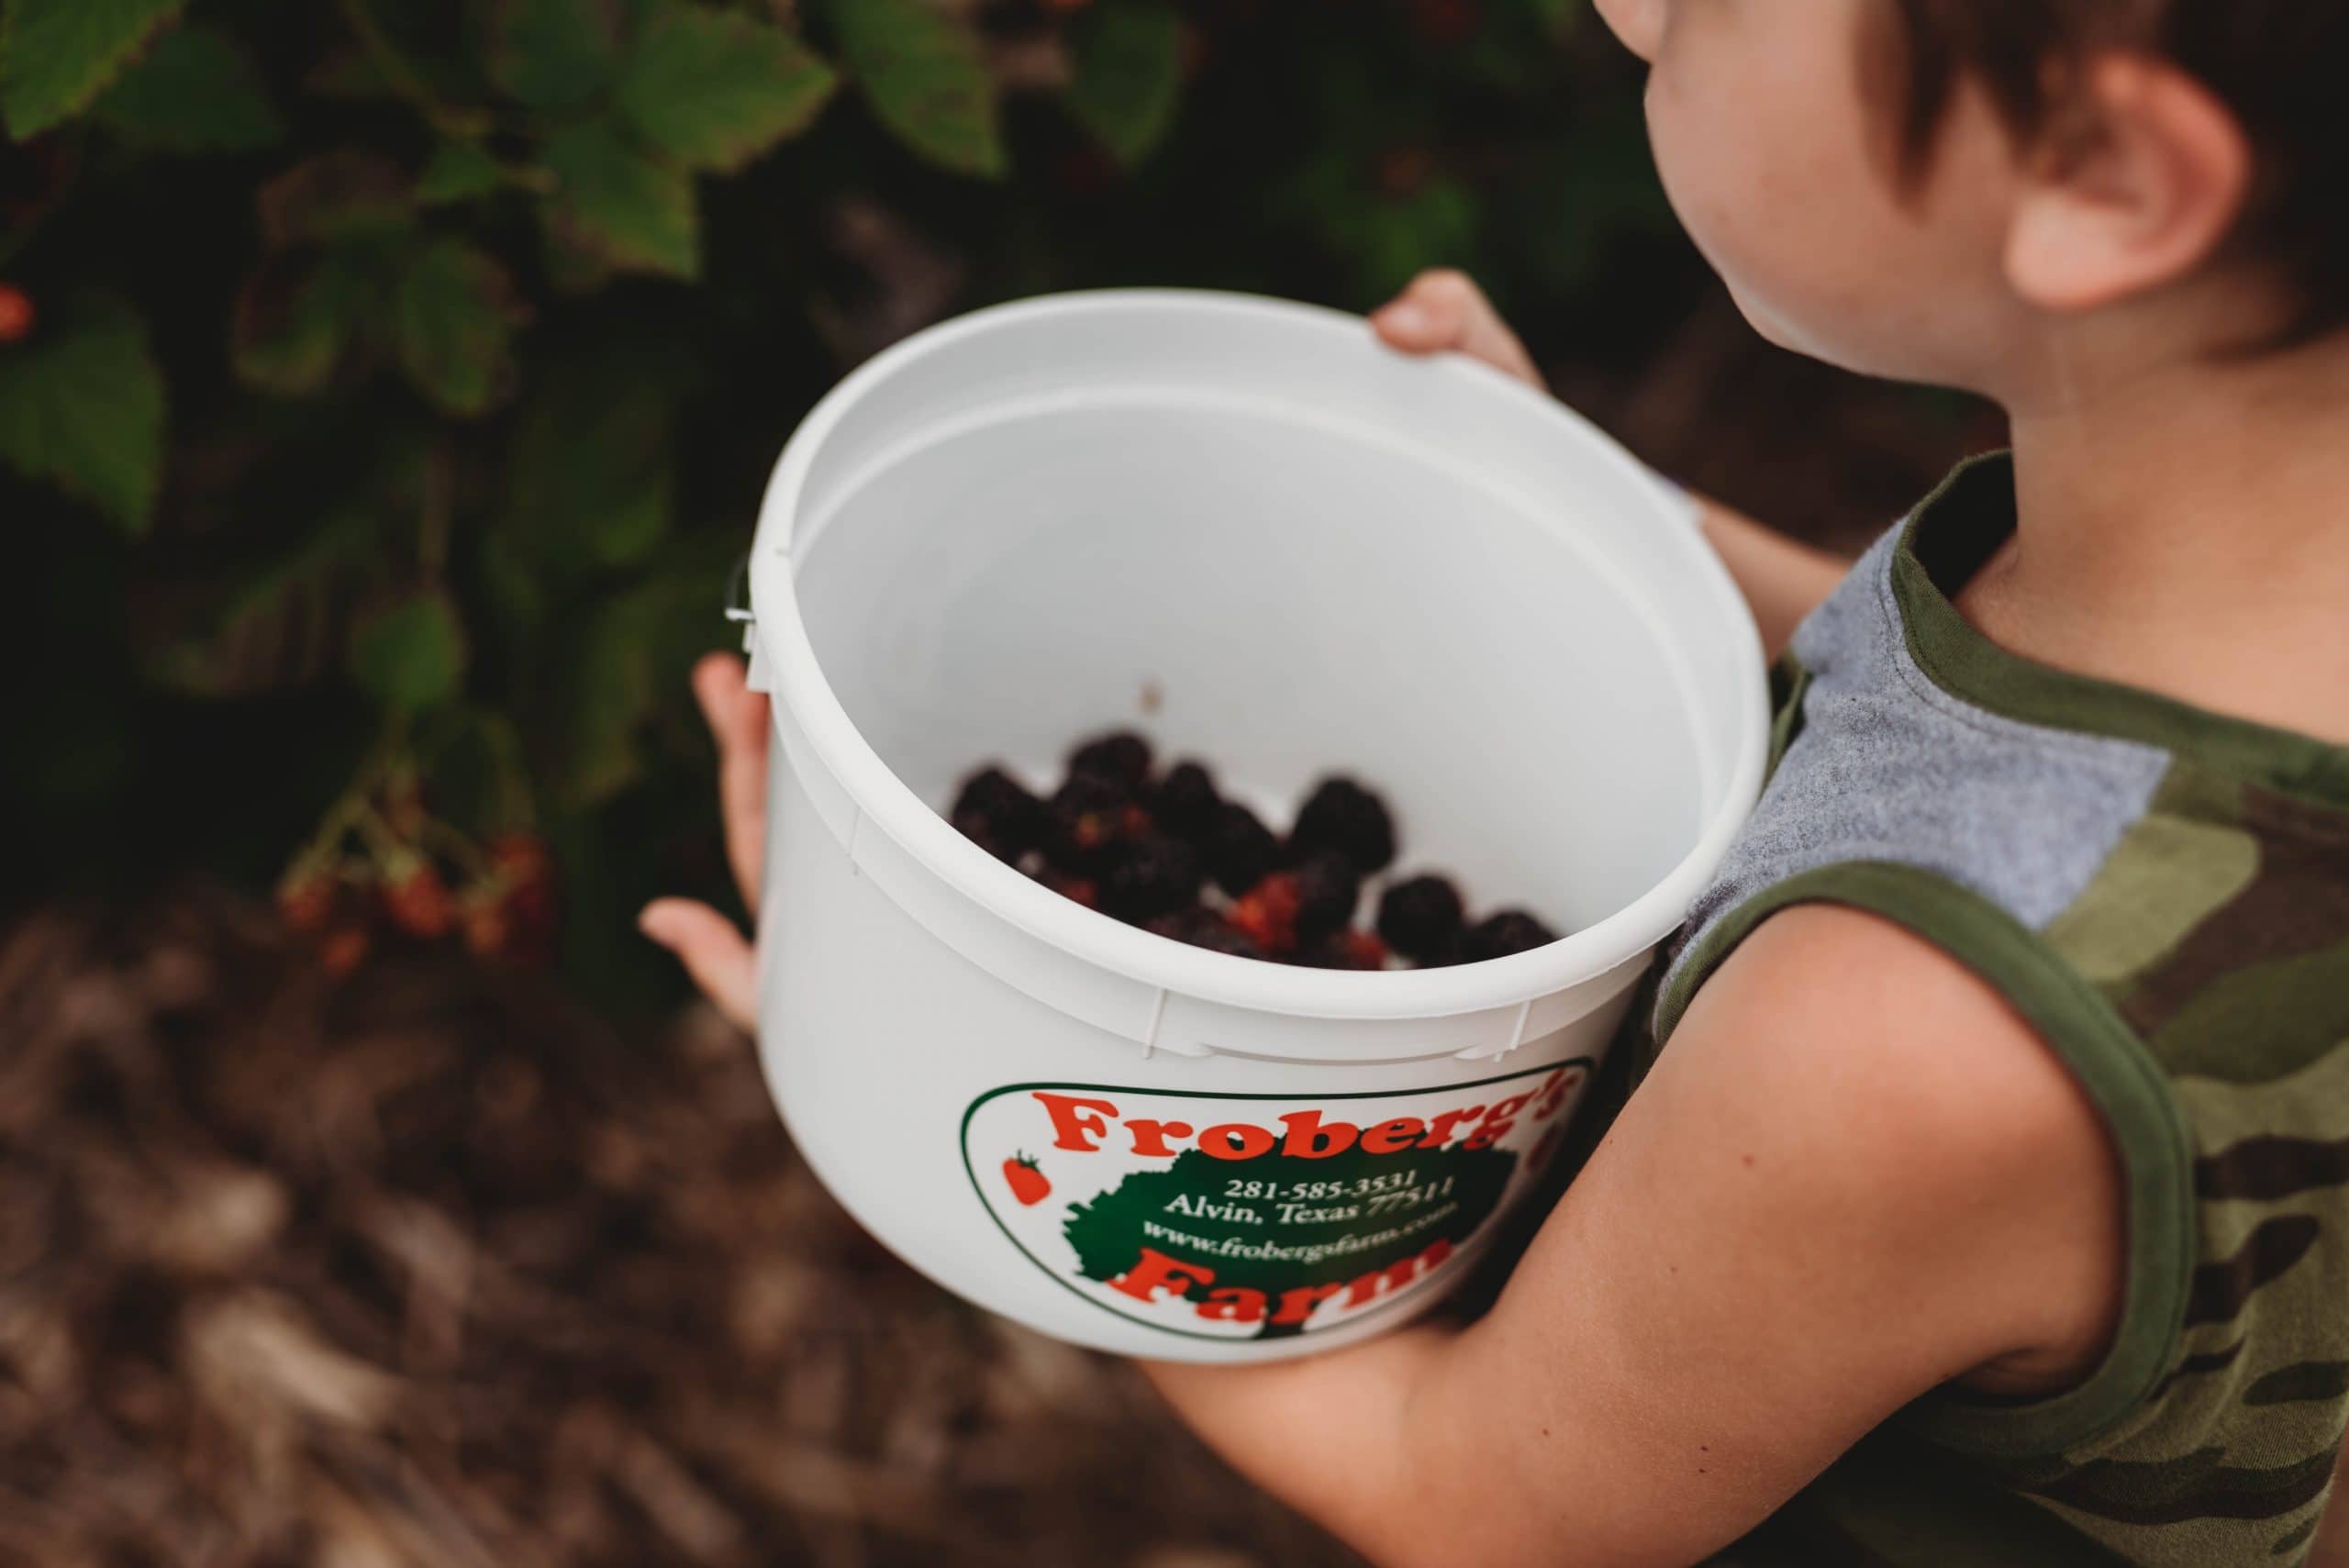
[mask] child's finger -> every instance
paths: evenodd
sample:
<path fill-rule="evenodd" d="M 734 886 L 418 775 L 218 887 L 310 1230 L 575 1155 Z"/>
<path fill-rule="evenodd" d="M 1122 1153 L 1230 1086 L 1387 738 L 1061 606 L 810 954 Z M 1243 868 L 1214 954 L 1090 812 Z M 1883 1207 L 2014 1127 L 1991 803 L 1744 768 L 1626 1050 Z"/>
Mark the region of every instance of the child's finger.
<path fill-rule="evenodd" d="M 767 697 L 748 689 L 743 662 L 734 655 L 713 653 L 696 662 L 691 682 L 718 748 L 721 819 L 729 862 L 747 908 L 757 914 L 763 855 L 770 728 Z"/>
<path fill-rule="evenodd" d="M 647 906 L 640 917 L 640 928 L 646 936 L 675 954 L 697 986 L 726 1018 L 746 1032 L 755 1032 L 756 960 L 753 947 L 727 917 L 707 905 L 679 898 L 662 898 Z"/>
<path fill-rule="evenodd" d="M 1439 269 L 1420 273 L 1396 300 L 1374 316 L 1374 327 L 1388 344 L 1409 352 L 1460 351 L 1540 388 L 1544 383 L 1526 350 L 1471 278 L 1456 270 Z"/>
<path fill-rule="evenodd" d="M 1538 387 L 1543 381 L 1524 347 L 1475 283 L 1464 273 L 1447 269 L 1423 273 L 1414 285 L 1413 292 L 1429 313 L 1444 323 L 1453 347 Z"/>
<path fill-rule="evenodd" d="M 1453 269 L 1436 269 L 1419 272 L 1383 314 L 1397 336 L 1423 350 L 1464 349 L 1476 316 L 1492 314 L 1480 291 L 1465 274 Z"/>
<path fill-rule="evenodd" d="M 1459 323 L 1450 313 L 1432 306 L 1415 286 L 1371 316 L 1372 324 L 1378 336 L 1390 346 L 1409 353 L 1431 353 L 1459 346 Z"/>

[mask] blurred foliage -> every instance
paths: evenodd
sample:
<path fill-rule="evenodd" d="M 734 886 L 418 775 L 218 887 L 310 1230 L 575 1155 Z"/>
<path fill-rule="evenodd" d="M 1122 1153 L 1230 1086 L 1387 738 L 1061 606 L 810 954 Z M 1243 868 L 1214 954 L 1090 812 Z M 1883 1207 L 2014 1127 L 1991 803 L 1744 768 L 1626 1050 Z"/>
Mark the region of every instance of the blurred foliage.
<path fill-rule="evenodd" d="M 1641 136 L 1637 72 L 1575 0 L 0 0 L 0 516 L 6 517 L 21 689 L 5 744 L 17 887 L 152 877 L 191 862 L 261 881 L 339 878 L 426 938 L 513 889 L 500 867 L 551 844 L 568 906 L 565 959 L 608 1002 L 651 1002 L 674 982 L 628 918 L 644 895 L 723 881 L 685 668 L 727 636 L 719 604 L 772 458 L 797 417 L 848 365 L 911 328 L 985 301 L 1063 287 L 1152 282 L 1247 288 L 1364 307 L 1426 264 L 1473 268 L 1526 326 L 1623 353 L 1702 274 L 1670 230 Z M 460 884 L 451 906 L 418 869 Z M 1620 308 L 1627 275 L 1648 310 Z"/>

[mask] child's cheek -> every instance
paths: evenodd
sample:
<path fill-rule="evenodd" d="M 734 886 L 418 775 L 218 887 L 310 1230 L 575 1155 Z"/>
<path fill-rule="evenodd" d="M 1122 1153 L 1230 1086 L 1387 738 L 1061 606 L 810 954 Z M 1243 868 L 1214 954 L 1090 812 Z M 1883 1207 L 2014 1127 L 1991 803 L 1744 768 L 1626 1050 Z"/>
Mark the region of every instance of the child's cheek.
<path fill-rule="evenodd" d="M 1762 172 L 1744 164 L 1740 150 L 1752 130 L 1725 122 L 1719 100 L 1692 90 L 1674 74 L 1660 69 L 1652 76 L 1646 101 L 1650 135 L 1660 179 L 1675 213 L 1707 260 L 1734 285 L 1749 268 L 1747 232 L 1753 221 L 1752 208 L 1769 196 L 1754 188 Z"/>

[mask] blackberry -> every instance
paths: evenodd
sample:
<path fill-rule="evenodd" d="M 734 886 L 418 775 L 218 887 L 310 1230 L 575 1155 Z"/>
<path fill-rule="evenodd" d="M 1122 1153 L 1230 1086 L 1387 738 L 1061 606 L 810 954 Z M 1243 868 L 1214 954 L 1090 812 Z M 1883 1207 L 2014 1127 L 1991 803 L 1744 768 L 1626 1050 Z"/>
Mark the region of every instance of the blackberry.
<path fill-rule="evenodd" d="M 1498 958 L 1537 948 L 1558 940 L 1557 934 L 1538 918 L 1524 910 L 1511 909 L 1494 914 L 1466 931 L 1461 940 L 1458 951 L 1460 962 L 1472 962 Z"/>
<path fill-rule="evenodd" d="M 1416 962 L 1441 962 L 1451 954 L 1462 934 L 1465 908 L 1457 889 L 1448 879 L 1435 875 L 1419 875 L 1389 885 L 1380 900 L 1375 925 L 1376 932 L 1396 952 Z"/>
<path fill-rule="evenodd" d="M 1236 897 L 1259 884 L 1280 862 L 1280 843 L 1265 826 L 1243 806 L 1227 800 L 1219 807 L 1199 845 L 1208 873 L 1223 890 Z"/>
<path fill-rule="evenodd" d="M 949 817 L 954 828 L 1000 859 L 1015 862 L 1022 852 L 1038 845 L 1051 828 L 1051 815 L 1044 804 L 999 767 L 989 766 L 969 776 L 962 785 Z"/>
<path fill-rule="evenodd" d="M 1047 864 L 1032 873 L 1035 880 L 1051 890 L 1088 908 L 1097 908 L 1099 905 L 1098 886 L 1093 879 L 1064 872 Z"/>
<path fill-rule="evenodd" d="M 1301 949 L 1311 950 L 1350 924 L 1361 895 L 1361 879 L 1353 865 L 1341 854 L 1324 852 L 1307 859 L 1292 873 L 1297 887 L 1297 902 L 1294 923 L 1296 944 Z"/>
<path fill-rule="evenodd" d="M 1140 923 L 1195 905 L 1202 879 L 1197 852 L 1182 840 L 1153 832 L 1114 851 L 1102 881 L 1102 909 L 1127 921 Z"/>
<path fill-rule="evenodd" d="M 1290 834 L 1290 851 L 1301 858 L 1324 851 L 1341 853 L 1363 874 L 1375 873 L 1392 862 L 1397 848 L 1392 817 L 1381 797 L 1342 775 L 1322 780 L 1300 808 Z"/>
<path fill-rule="evenodd" d="M 1119 784 L 1130 795 L 1138 794 L 1147 781 L 1152 761 L 1152 751 L 1148 741 L 1136 732 L 1120 730 L 1101 735 L 1077 747 L 1067 759 L 1070 775 L 1091 774 Z"/>
<path fill-rule="evenodd" d="M 1152 919 L 1143 926 L 1148 931 L 1207 950 L 1238 956 L 1260 959 L 1265 957 L 1263 948 L 1216 913 L 1195 905 Z"/>
<path fill-rule="evenodd" d="M 1175 765 L 1163 776 L 1154 794 L 1152 805 L 1157 821 L 1170 831 L 1193 840 L 1202 835 L 1211 827 L 1223 802 L 1208 771 L 1197 761 L 1185 761 Z"/>
<path fill-rule="evenodd" d="M 1123 787 L 1094 773 L 1073 773 L 1055 793 L 1050 804 L 1052 825 L 1043 845 L 1048 860 L 1064 870 L 1090 873 L 1103 869 L 1119 843 L 1129 836 L 1130 801 Z"/>
<path fill-rule="evenodd" d="M 1386 969 L 1389 951 L 1377 936 L 1361 929 L 1350 928 L 1334 933 L 1297 956 L 1296 962 L 1314 967 L 1344 970 L 1371 971 Z"/>

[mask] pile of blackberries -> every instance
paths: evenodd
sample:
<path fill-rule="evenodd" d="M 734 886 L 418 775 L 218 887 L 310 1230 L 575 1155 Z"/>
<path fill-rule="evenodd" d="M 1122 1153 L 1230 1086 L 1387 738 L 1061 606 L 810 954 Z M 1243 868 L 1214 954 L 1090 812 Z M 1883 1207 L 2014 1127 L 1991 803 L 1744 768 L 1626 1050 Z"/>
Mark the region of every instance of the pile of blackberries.
<path fill-rule="evenodd" d="M 1275 834 L 1245 806 L 1223 796 L 1205 764 L 1185 760 L 1157 775 L 1151 744 L 1139 734 L 1119 730 L 1088 740 L 1071 752 L 1064 779 L 1048 798 L 1038 796 L 999 765 L 985 766 L 964 780 L 949 816 L 953 826 L 972 841 L 1075 902 L 1166 937 L 1217 951 L 1315 967 L 1351 969 L 1448 965 L 1505 956 L 1554 941 L 1556 933 L 1523 910 L 1504 910 L 1471 926 L 1457 887 L 1442 875 L 1422 874 L 1387 884 L 1378 896 L 1373 929 L 1354 925 L 1365 884 L 1396 860 L 1393 816 L 1378 795 L 1341 775 L 1324 779 L 1308 794 L 1286 838 Z"/>

